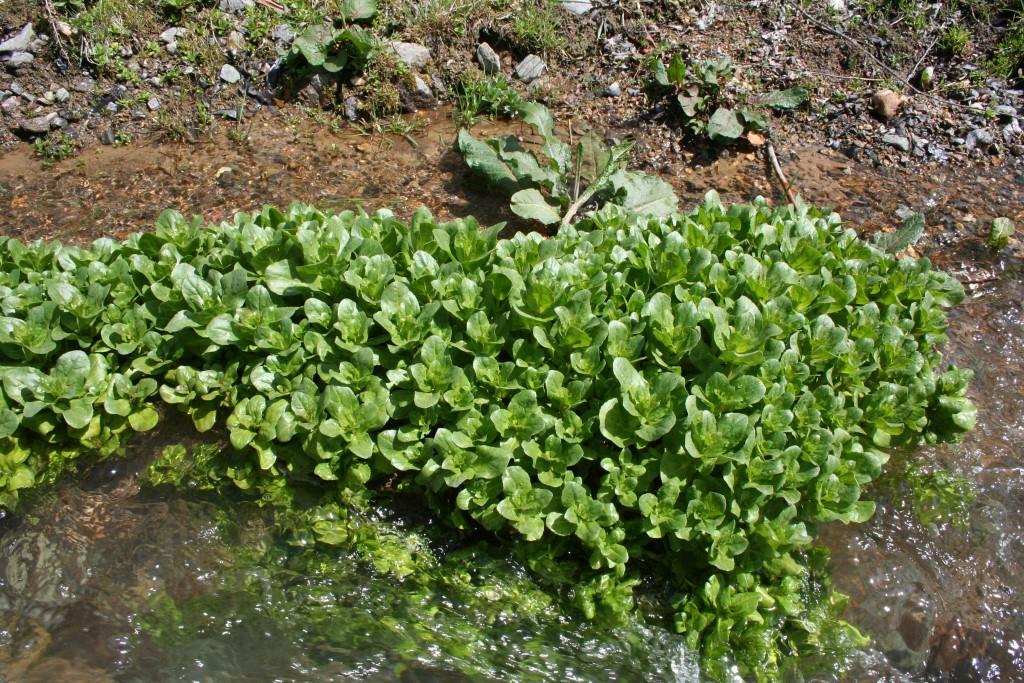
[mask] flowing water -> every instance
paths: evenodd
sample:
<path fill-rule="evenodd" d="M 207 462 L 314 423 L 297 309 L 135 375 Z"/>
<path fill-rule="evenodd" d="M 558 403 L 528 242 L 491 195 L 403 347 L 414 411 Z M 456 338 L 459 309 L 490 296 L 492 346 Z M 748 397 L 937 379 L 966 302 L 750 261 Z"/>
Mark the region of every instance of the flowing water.
<path fill-rule="evenodd" d="M 396 580 L 343 552 L 299 550 L 277 542 L 262 514 L 243 505 L 140 486 L 138 474 L 160 448 L 188 433 L 172 411 L 159 432 L 136 440 L 125 457 L 107 462 L 41 496 L 15 516 L 0 520 L 0 680 L 19 681 L 699 681 L 694 657 L 676 634 L 637 622 L 610 630 L 586 622 L 532 584 L 512 561 L 456 549 L 439 559 L 426 580 Z M 841 676 L 827 657 L 794 663 L 787 671 L 788 680 L 929 681 L 1024 681 L 1024 263 L 1018 246 L 996 257 L 980 246 L 992 217 L 1005 214 L 1022 223 L 1022 179 L 983 173 L 967 178 L 952 171 L 908 176 L 858 166 L 818 150 L 804 149 L 784 161 L 808 200 L 837 208 L 852 224 L 869 232 L 893 227 L 899 207 L 925 212 L 930 228 L 917 250 L 967 282 L 968 298 L 952 312 L 948 358 L 977 372 L 970 392 L 978 406 L 978 427 L 960 443 L 894 455 L 891 471 L 872 491 L 880 508 L 867 525 L 825 527 L 820 540 L 832 550 L 835 586 L 852 597 L 846 617 L 874 640 Z M 82 241 L 144 229 L 164 207 L 221 219 L 231 211 L 298 199 L 330 206 L 390 206 L 403 215 L 423 203 L 442 216 L 476 214 L 485 222 L 505 219 L 502 200 L 467 188 L 460 160 L 450 151 L 455 129 L 440 112 L 413 139 L 366 137 L 257 123 L 246 146 L 222 139 L 197 147 L 166 145 L 96 150 L 45 171 L 25 156 L 0 157 L 0 204 L 7 219 L 3 234 Z M 685 206 L 715 186 L 729 202 L 773 192 L 759 161 L 740 153 L 699 169 L 674 168 L 674 182 Z M 923 521 L 904 475 L 910 468 L 927 474 L 940 468 L 967 479 L 975 493 L 959 524 Z M 407 518 L 382 510 L 380 522 L 400 528 Z"/>

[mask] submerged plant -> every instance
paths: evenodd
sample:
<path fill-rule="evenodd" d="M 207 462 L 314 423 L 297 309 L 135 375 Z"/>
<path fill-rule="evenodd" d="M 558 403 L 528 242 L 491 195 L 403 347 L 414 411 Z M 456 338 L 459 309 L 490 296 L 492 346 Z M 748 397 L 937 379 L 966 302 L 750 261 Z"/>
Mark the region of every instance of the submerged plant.
<path fill-rule="evenodd" d="M 297 203 L 286 212 L 269 209 L 212 227 L 165 212 L 152 233 L 96 241 L 89 249 L 0 240 L 0 472 L 5 504 L 67 465 L 67 452 L 116 453 L 128 433 L 156 425 L 155 396 L 187 413 L 198 431 L 225 427 L 231 448 L 180 460 L 218 484 L 248 491 L 264 504 L 300 515 L 312 541 L 343 544 L 353 537 L 346 511 L 395 490 L 420 502 L 441 524 L 509 547 L 540 580 L 568 592 L 585 615 L 613 619 L 632 610 L 638 584 L 665 586 L 647 610 L 667 618 L 703 653 L 712 673 L 732 653 L 744 670 L 771 679 L 785 654 L 819 646 L 824 623 L 839 624 L 840 596 L 824 593 L 812 540 L 819 522 L 862 522 L 874 512 L 861 489 L 880 473 L 888 447 L 953 438 L 973 426 L 974 408 L 965 395 L 970 372 L 940 367 L 948 307 L 963 298 L 960 285 L 922 260 L 894 258 L 843 229 L 837 216 L 805 206 L 772 209 L 762 202 L 725 209 L 713 192 L 694 212 L 650 217 L 612 204 L 547 238 L 529 233 L 498 241 L 499 226 L 483 230 L 471 218 L 441 224 L 422 208 L 405 224 L 387 212 L 327 214 Z"/>

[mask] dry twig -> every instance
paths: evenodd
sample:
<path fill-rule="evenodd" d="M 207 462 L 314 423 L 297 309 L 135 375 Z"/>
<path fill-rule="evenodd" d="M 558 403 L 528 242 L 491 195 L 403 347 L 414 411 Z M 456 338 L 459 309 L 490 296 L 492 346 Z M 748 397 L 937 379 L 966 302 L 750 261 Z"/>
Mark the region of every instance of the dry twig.
<path fill-rule="evenodd" d="M 64 64 L 70 67 L 70 58 L 62 40 L 61 35 L 60 21 L 51 0 L 43 0 L 43 4 L 50 30 L 59 51 Z"/>
<path fill-rule="evenodd" d="M 796 205 L 796 194 L 792 188 L 783 171 L 776 155 L 772 141 L 768 139 L 766 145 L 767 154 L 772 167 L 785 192 L 790 203 Z"/>

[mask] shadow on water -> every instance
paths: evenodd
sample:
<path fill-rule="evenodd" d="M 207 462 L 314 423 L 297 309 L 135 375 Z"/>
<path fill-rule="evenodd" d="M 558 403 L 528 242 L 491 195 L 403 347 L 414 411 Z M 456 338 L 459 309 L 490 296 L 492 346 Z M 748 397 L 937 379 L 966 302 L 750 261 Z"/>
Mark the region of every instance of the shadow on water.
<path fill-rule="evenodd" d="M 176 494 L 139 489 L 138 473 L 159 448 L 187 433 L 175 413 L 169 413 L 160 432 L 136 440 L 127 455 L 39 497 L 24 515 L 0 521 L 0 681 L 320 680 L 417 681 L 508 680 L 526 670 L 537 680 L 696 680 L 692 662 L 677 636 L 639 624 L 612 633 L 587 624 L 552 605 L 530 612 L 467 613 L 451 589 L 432 587 L 416 593 L 340 554 L 302 562 L 278 546 L 260 514 Z M 785 158 L 788 173 L 810 202 L 834 207 L 863 232 L 892 229 L 900 206 L 925 213 L 929 227 L 917 250 L 968 283 L 968 298 L 952 312 L 948 358 L 977 372 L 971 391 L 979 410 L 978 428 L 958 446 L 926 447 L 906 457 L 925 468 L 940 467 L 965 477 L 977 491 L 965 527 L 923 525 L 908 503 L 901 481 L 875 487 L 879 511 L 867 525 L 825 527 L 821 540 L 832 550 L 836 587 L 852 596 L 847 617 L 872 637 L 875 644 L 856 661 L 850 680 L 1024 681 L 1024 273 L 1019 248 L 996 257 L 982 245 L 992 218 L 1002 214 L 1024 223 L 1023 180 L 980 172 L 967 177 L 947 169 L 930 176 L 865 168 L 821 150 L 803 149 Z M 163 144 L 93 150 L 46 171 L 24 153 L 0 156 L 0 204 L 9 236 L 84 242 L 102 235 L 118 237 L 148 227 L 164 207 L 221 220 L 236 211 L 301 200 L 331 208 L 388 207 L 404 217 L 423 204 L 442 217 L 475 215 L 485 224 L 509 219 L 504 199 L 471 188 L 452 144 L 456 130 L 443 111 L 430 114 L 414 145 L 401 138 L 336 133 L 308 122 L 281 129 L 279 122 L 257 120 L 245 145 L 222 137 L 197 146 Z M 722 157 L 701 169 L 676 168 L 671 179 L 686 206 L 715 186 L 727 202 L 777 195 L 758 160 L 742 154 Z M 337 615 L 319 624 L 301 623 L 280 610 L 296 598 Z M 520 569 L 506 562 L 489 575 L 495 586 L 519 586 L 533 597 Z M 439 644 L 465 643 L 462 660 L 445 659 Z M 523 132 L 503 124 L 486 124 L 479 133 Z"/>

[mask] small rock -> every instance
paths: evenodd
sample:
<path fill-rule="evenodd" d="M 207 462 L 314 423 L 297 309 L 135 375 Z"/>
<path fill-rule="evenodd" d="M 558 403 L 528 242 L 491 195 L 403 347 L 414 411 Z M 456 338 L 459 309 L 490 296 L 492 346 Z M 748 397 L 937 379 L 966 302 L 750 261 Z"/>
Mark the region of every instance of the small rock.
<path fill-rule="evenodd" d="M 357 98 L 353 96 L 349 96 L 344 100 L 343 107 L 345 118 L 350 121 L 356 121 L 358 117 L 358 102 Z"/>
<path fill-rule="evenodd" d="M 432 84 L 434 92 L 441 98 L 446 98 L 448 95 L 448 91 L 443 80 L 436 74 L 432 76 Z"/>
<path fill-rule="evenodd" d="M 1000 105 L 995 108 L 995 114 L 1006 119 L 1015 119 L 1018 115 L 1017 109 L 1009 105 Z"/>
<path fill-rule="evenodd" d="M 285 44 L 291 43 L 294 39 L 295 35 L 291 27 L 287 24 L 281 24 L 276 26 L 270 34 L 270 37 L 277 42 Z"/>
<path fill-rule="evenodd" d="M 221 68 L 219 74 L 220 79 L 225 82 L 231 84 L 238 83 L 241 79 L 241 74 L 235 67 L 229 64 L 224 64 Z"/>
<path fill-rule="evenodd" d="M 165 49 L 169 54 L 173 55 L 177 54 L 179 48 L 177 42 L 170 42 L 165 45 Z"/>
<path fill-rule="evenodd" d="M 612 83 L 605 89 L 603 94 L 608 97 L 619 97 L 621 94 L 621 87 L 618 81 Z"/>
<path fill-rule="evenodd" d="M 83 93 L 89 93 L 93 91 L 95 87 L 95 81 L 90 78 L 85 78 L 78 81 L 71 86 L 75 91 Z"/>
<path fill-rule="evenodd" d="M 34 56 L 28 52 L 12 52 L 2 60 L 9 68 L 18 68 L 34 61 Z"/>
<path fill-rule="evenodd" d="M 213 110 L 212 115 L 217 117 L 224 118 L 231 120 L 238 120 L 239 116 L 238 109 L 225 109 L 214 111 Z"/>
<path fill-rule="evenodd" d="M 904 152 L 909 152 L 911 148 L 910 140 L 904 136 L 893 134 L 888 134 L 882 137 L 883 143 L 896 147 Z"/>
<path fill-rule="evenodd" d="M 0 104 L 0 108 L 6 115 L 13 115 L 17 110 L 19 106 L 19 99 L 15 95 L 4 100 Z"/>
<path fill-rule="evenodd" d="M 59 102 L 63 102 L 67 101 L 70 97 L 70 91 L 62 87 L 58 88 L 54 94 L 55 99 Z"/>
<path fill-rule="evenodd" d="M 488 43 L 484 42 L 479 44 L 476 54 L 477 59 L 483 70 L 486 74 L 493 74 L 501 72 L 501 61 L 499 56 Z"/>
<path fill-rule="evenodd" d="M 845 0 L 826 0 L 826 5 L 829 10 L 835 13 L 845 13 L 847 9 Z"/>
<path fill-rule="evenodd" d="M 873 94 L 871 100 L 872 109 L 878 116 L 884 120 L 889 120 L 896 116 L 903 102 L 903 98 L 897 93 L 889 89 L 882 89 Z"/>
<path fill-rule="evenodd" d="M 17 82 L 12 82 L 9 87 L 10 92 L 16 95 L 24 97 L 30 101 L 32 101 L 32 97 L 27 94 L 23 87 Z"/>
<path fill-rule="evenodd" d="M 411 68 L 417 68 L 425 66 L 431 60 L 431 54 L 428 48 L 417 43 L 413 43 L 394 41 L 391 46 L 399 60 Z"/>
<path fill-rule="evenodd" d="M 111 129 L 105 129 L 99 136 L 99 141 L 104 145 L 114 145 L 116 141 L 116 137 L 114 131 Z"/>
<path fill-rule="evenodd" d="M 969 132 L 965 138 L 964 145 L 967 150 L 972 150 L 979 146 L 988 147 L 994 143 L 994 136 L 988 130 L 979 128 Z"/>
<path fill-rule="evenodd" d="M 516 67 L 515 71 L 518 78 L 525 83 L 530 83 L 538 79 L 543 73 L 546 67 L 545 63 L 538 55 L 530 54 L 525 57 Z"/>
<path fill-rule="evenodd" d="M 28 23 L 15 35 L 8 39 L 0 43 L 0 52 L 7 52 L 14 53 L 27 51 L 35 36 L 32 23 Z"/>
<path fill-rule="evenodd" d="M 53 118 L 50 122 L 51 127 L 55 129 L 62 129 L 68 125 L 68 121 L 64 118 L 58 115 Z"/>
<path fill-rule="evenodd" d="M 178 39 L 182 37 L 187 33 L 187 29 L 180 27 L 171 27 L 162 32 L 159 36 L 160 40 L 166 44 L 176 43 Z"/>
<path fill-rule="evenodd" d="M 24 120 L 18 125 L 18 129 L 22 132 L 34 135 L 40 135 L 49 132 L 52 120 L 57 118 L 56 114 L 47 114 Z"/>
<path fill-rule="evenodd" d="M 242 13 L 253 6 L 253 0 L 220 0 L 218 4 L 218 9 L 223 12 L 230 13 Z"/>
<path fill-rule="evenodd" d="M 561 8 L 575 15 L 580 16 L 587 14 L 593 9 L 593 3 L 589 0 L 563 0 L 560 4 Z"/>
<path fill-rule="evenodd" d="M 154 96 L 148 99 L 147 106 L 150 111 L 156 111 L 161 107 L 161 103 L 160 99 Z"/>
<path fill-rule="evenodd" d="M 245 46 L 246 42 L 245 36 L 240 32 L 235 29 L 228 34 L 226 41 L 226 45 L 229 49 L 233 49 L 237 50 L 242 48 Z"/>
<path fill-rule="evenodd" d="M 414 79 L 414 95 L 421 100 L 430 101 L 434 99 L 434 95 L 431 89 L 423 79 L 418 74 Z"/>
<path fill-rule="evenodd" d="M 54 93 L 50 91 L 46 91 L 40 98 L 40 101 L 45 105 L 51 105 L 55 102 L 56 98 Z"/>
<path fill-rule="evenodd" d="M 923 69 L 919 77 L 919 81 L 920 85 L 923 90 L 931 90 L 934 86 L 934 74 L 935 70 L 933 66 L 929 66 Z"/>
<path fill-rule="evenodd" d="M 111 101 L 106 104 L 104 108 L 107 112 L 111 113 L 115 113 L 119 111 L 120 107 L 117 102 Z"/>

